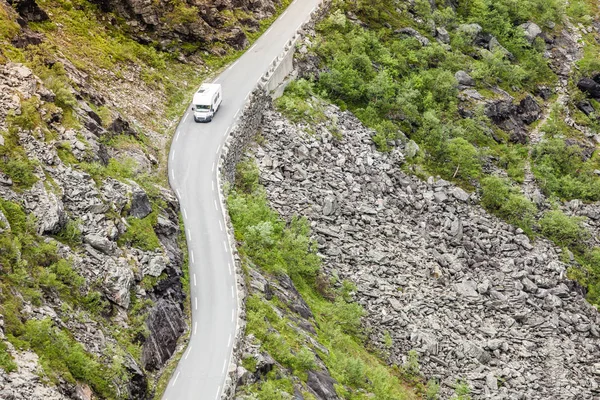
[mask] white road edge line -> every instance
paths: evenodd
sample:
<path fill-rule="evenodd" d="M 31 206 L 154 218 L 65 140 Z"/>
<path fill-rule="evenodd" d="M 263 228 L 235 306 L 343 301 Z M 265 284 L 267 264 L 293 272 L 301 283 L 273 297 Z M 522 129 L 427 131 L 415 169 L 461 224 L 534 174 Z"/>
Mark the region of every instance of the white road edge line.
<path fill-rule="evenodd" d="M 197 322 L 195 322 L 194 325 L 194 333 L 193 334 L 195 335 L 197 331 Z"/>
<path fill-rule="evenodd" d="M 195 272 L 193 276 L 194 280 L 194 286 L 197 286 L 196 276 Z"/>
<path fill-rule="evenodd" d="M 233 299 L 234 297 L 234 289 L 232 285 L 231 287 L 231 293 Z"/>
<path fill-rule="evenodd" d="M 226 366 L 227 366 L 227 359 L 225 359 L 224 362 L 222 370 L 222 374 L 224 374 Z"/>
<path fill-rule="evenodd" d="M 229 274 L 231 275 L 232 274 L 231 263 L 228 263 Z"/>
<path fill-rule="evenodd" d="M 272 28 L 271 26 L 264 34 L 265 36 L 269 34 L 271 32 Z"/>
<path fill-rule="evenodd" d="M 233 323 L 234 319 L 234 311 L 232 308 L 232 313 L 231 320 Z"/>
<path fill-rule="evenodd" d="M 198 301 L 197 303 L 197 297 L 195 297 L 195 307 L 196 311 L 197 309 L 198 303 L 197 305 Z"/>
<path fill-rule="evenodd" d="M 181 200 L 181 194 L 179 190 L 180 189 L 176 189 L 176 192 L 179 199 Z"/>
<path fill-rule="evenodd" d="M 189 113 L 187 113 L 184 118 L 183 122 L 187 122 L 186 121 L 189 116 Z"/>
<path fill-rule="evenodd" d="M 214 201 L 215 209 L 218 211 L 217 201 L 215 199 Z"/>
<path fill-rule="evenodd" d="M 281 14 L 280 18 L 282 18 L 287 14 L 288 10 L 285 11 L 285 12 Z"/>
<path fill-rule="evenodd" d="M 212 167 L 212 171 L 213 173 L 215 168 L 215 164 L 213 161 Z"/>
<path fill-rule="evenodd" d="M 225 247 L 225 252 L 228 253 L 228 247 L 226 241 L 223 241 L 224 249 Z"/>
<path fill-rule="evenodd" d="M 191 229 L 190 231 L 189 227 L 187 231 L 188 235 L 188 238 L 191 243 L 192 240 Z"/>
<path fill-rule="evenodd" d="M 223 231 L 223 228 L 221 220 L 219 220 L 220 230 Z"/>
<path fill-rule="evenodd" d="M 187 359 L 191 351 L 192 347 L 191 345 L 190 345 L 187 352 L 185 356 L 185 359 Z"/>
<path fill-rule="evenodd" d="M 227 347 L 229 348 L 231 346 L 231 342 L 232 336 L 230 332 L 228 340 L 228 344 Z"/>
<path fill-rule="evenodd" d="M 219 398 L 219 397 L 221 386 L 219 386 L 217 390 L 216 396 L 215 399 Z"/>
<path fill-rule="evenodd" d="M 215 189 L 215 184 L 214 179 L 211 183 L 212 189 L 213 192 Z"/>
<path fill-rule="evenodd" d="M 174 387 L 178 378 L 180 374 L 180 372 L 179 370 L 172 384 L 172 387 Z"/>
<path fill-rule="evenodd" d="M 175 137 L 175 141 L 177 142 L 179 138 L 180 134 L 180 131 L 177 131 Z"/>
<path fill-rule="evenodd" d="M 193 264 L 194 262 L 194 253 L 192 249 L 191 251 L 191 260 Z"/>
<path fill-rule="evenodd" d="M 217 156 L 218 155 L 221 147 L 221 145 L 219 145 L 216 151 Z"/>
<path fill-rule="evenodd" d="M 188 219 L 187 218 L 187 213 L 185 209 L 185 208 L 182 209 L 184 216 L 184 218 Z"/>
<path fill-rule="evenodd" d="M 240 111 L 239 107 L 238 109 L 234 115 L 233 119 L 234 121 L 237 117 Z"/>
<path fill-rule="evenodd" d="M 175 179 L 175 175 L 174 170 L 171 170 L 171 173 L 172 179 Z"/>
<path fill-rule="evenodd" d="M 173 161 L 175 157 L 175 148 L 171 154 L 171 161 Z"/>

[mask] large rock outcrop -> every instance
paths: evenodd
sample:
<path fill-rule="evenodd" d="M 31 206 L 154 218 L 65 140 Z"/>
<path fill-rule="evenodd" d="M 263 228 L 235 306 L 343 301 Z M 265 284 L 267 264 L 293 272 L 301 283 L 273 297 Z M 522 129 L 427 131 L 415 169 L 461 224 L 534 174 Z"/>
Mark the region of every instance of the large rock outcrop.
<path fill-rule="evenodd" d="M 245 48 L 248 44 L 248 39 L 244 30 L 255 31 L 259 26 L 259 21 L 273 15 L 280 4 L 280 0 L 250 0 L 234 1 L 202 2 L 186 0 L 175 2 L 163 0 L 156 1 L 144 0 L 90 0 L 98 5 L 103 12 L 114 12 L 127 20 L 129 26 L 140 42 L 146 43 L 157 39 L 165 50 L 176 48 L 181 41 L 196 43 L 200 43 L 208 49 L 216 43 L 226 44 L 238 50 Z M 238 19 L 233 15 L 245 15 Z M 218 48 L 213 49 L 218 52 Z"/>

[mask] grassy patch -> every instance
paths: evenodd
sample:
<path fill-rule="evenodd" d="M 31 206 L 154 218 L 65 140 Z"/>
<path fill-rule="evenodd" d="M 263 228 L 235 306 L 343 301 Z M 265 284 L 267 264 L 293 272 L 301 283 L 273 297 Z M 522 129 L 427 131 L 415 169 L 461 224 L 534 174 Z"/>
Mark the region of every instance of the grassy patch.
<path fill-rule="evenodd" d="M 287 374 L 280 370 L 268 374 L 265 380 L 241 389 L 247 393 L 253 393 L 260 399 L 282 398 L 283 393 L 292 394 L 292 387 L 285 375 L 291 373 L 302 380 L 306 380 L 306 372 L 316 367 L 313 352 L 317 353 L 339 384 L 337 388 L 339 396 L 350 399 L 365 399 L 363 393 L 374 393 L 377 399 L 401 399 L 416 398 L 413 389 L 409 388 L 402 378 L 400 371 L 387 367 L 384 362 L 366 350 L 360 319 L 364 311 L 348 297 L 353 285 L 341 284 L 339 289 L 333 289 L 320 274 L 320 261 L 316 254 L 315 244 L 310 238 L 310 228 L 304 219 L 296 218 L 286 223 L 270 208 L 263 189 L 259 185 L 251 162 L 243 162 L 238 169 L 238 184 L 228 197 L 228 206 L 237 239 L 241 244 L 238 248 L 245 259 L 266 274 L 288 274 L 315 315 L 317 326 L 317 338 L 330 352 L 325 354 L 314 348 L 300 328 L 288 317 L 287 307 L 275 297 L 269 301 L 257 295 L 250 296 L 247 300 L 247 334 L 254 334 L 263 350 L 269 352 L 274 359 L 288 370 Z M 243 360 L 249 369 L 253 368 L 254 360 Z"/>
<path fill-rule="evenodd" d="M 160 247 L 160 242 L 154 230 L 154 226 L 156 223 L 157 214 L 153 213 L 141 219 L 131 217 L 127 219 L 128 224 L 127 231 L 122 235 L 120 237 L 118 241 L 119 245 L 126 245 L 131 246 L 148 251 L 153 251 Z"/>
<path fill-rule="evenodd" d="M 528 235 L 533 236 L 535 227 L 535 218 L 537 211 L 537 207 L 521 193 L 519 189 L 513 186 L 507 181 L 501 178 L 492 176 L 482 179 L 482 190 L 481 205 L 488 211 L 498 216 L 506 221 L 523 229 Z"/>
<path fill-rule="evenodd" d="M 13 371 L 17 370 L 17 366 L 14 362 L 12 357 L 8 351 L 6 343 L 0 340 L 0 367 L 7 373 L 13 372 Z"/>

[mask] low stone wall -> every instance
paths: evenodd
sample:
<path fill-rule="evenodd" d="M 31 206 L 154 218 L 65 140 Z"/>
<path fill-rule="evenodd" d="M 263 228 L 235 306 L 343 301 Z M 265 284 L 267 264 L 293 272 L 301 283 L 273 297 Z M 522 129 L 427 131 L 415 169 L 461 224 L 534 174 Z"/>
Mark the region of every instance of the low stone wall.
<path fill-rule="evenodd" d="M 241 114 L 225 141 L 219 162 L 217 175 L 219 190 L 219 196 L 223 211 L 228 209 L 224 195 L 227 185 L 233 184 L 235 177 L 235 169 L 243 154 L 245 149 L 259 131 L 262 124 L 264 111 L 267 110 L 273 94 L 293 71 L 293 59 L 295 51 L 295 45 L 303 36 L 306 31 L 314 28 L 315 24 L 327 13 L 332 0 L 324 0 L 311 14 L 306 23 L 302 25 L 285 47 L 281 55 L 275 59 L 258 83 Z M 245 331 L 245 308 L 244 301 L 246 294 L 245 280 L 239 256 L 237 251 L 233 228 L 228 213 L 224 211 L 226 224 L 226 229 L 235 265 L 238 306 L 238 319 L 232 354 L 227 377 L 221 399 L 234 399 L 238 376 L 237 370 L 241 360 L 240 356 L 242 339 Z"/>

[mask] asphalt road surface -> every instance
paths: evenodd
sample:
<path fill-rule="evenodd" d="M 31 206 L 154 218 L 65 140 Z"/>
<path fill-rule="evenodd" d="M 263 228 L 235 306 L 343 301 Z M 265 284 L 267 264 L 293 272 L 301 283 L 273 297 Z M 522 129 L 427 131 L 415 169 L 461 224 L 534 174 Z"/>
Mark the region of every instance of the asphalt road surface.
<path fill-rule="evenodd" d="M 295 0 L 251 48 L 214 81 L 222 84 L 223 102 L 211 123 L 194 123 L 191 105 L 179 124 L 171 146 L 169 157 L 169 180 L 180 201 L 189 248 L 190 292 L 192 315 L 191 338 L 189 344 L 174 373 L 163 396 L 163 400 L 213 400 L 221 397 L 231 356 L 237 318 L 237 298 L 234 265 L 225 228 L 224 211 L 221 206 L 217 181 L 217 164 L 226 135 L 236 121 L 250 94 L 269 65 L 283 51 L 284 46 L 321 0 Z"/>

